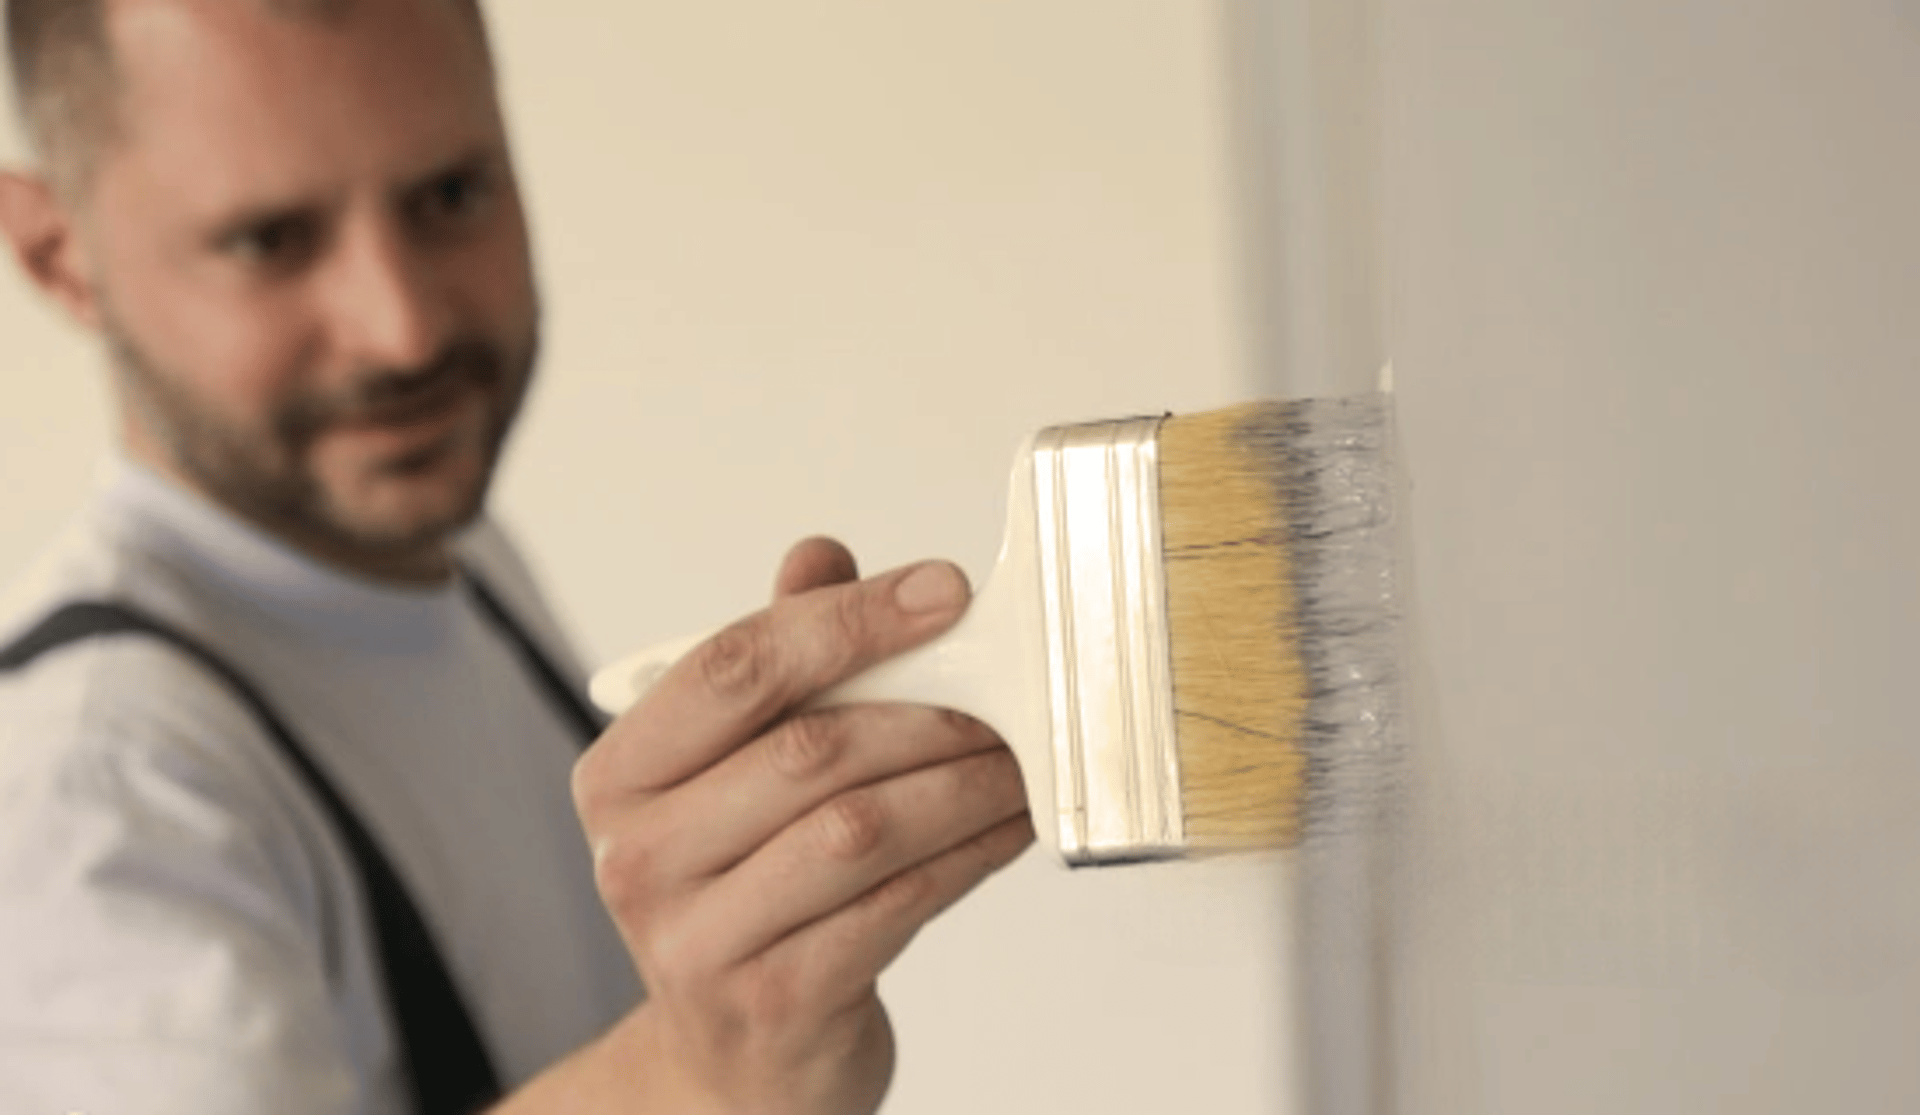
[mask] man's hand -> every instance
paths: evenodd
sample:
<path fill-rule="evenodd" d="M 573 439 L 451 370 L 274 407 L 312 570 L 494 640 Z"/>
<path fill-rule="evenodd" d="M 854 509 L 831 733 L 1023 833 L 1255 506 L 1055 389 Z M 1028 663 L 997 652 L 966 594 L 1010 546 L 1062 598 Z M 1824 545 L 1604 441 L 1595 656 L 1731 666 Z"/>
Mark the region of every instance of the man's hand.
<path fill-rule="evenodd" d="M 573 780 L 576 804 L 594 852 L 597 882 L 647 985 L 650 1000 L 632 1020 L 627 1048 L 643 1054 L 648 1093 L 667 1092 L 686 1110 L 766 1114 L 871 1112 L 884 1096 L 893 1066 L 892 1034 L 875 988 L 877 977 L 926 921 L 1021 852 L 1033 838 L 1020 776 L 1011 754 L 990 730 L 964 715 L 912 705 L 856 705 L 795 713 L 811 696 L 876 662 L 925 641 L 949 627 L 964 610 L 970 593 L 960 572 L 945 563 L 926 563 L 860 582 L 845 548 L 818 538 L 799 544 L 782 563 L 773 606 L 722 631 L 675 666 L 580 761 Z"/>

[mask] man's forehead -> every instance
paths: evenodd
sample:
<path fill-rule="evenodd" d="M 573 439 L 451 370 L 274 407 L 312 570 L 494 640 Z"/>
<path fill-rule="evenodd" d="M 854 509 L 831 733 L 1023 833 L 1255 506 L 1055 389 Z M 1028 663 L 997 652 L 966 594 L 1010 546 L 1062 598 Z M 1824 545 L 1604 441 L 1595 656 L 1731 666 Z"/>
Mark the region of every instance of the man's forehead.
<path fill-rule="evenodd" d="M 265 21 L 318 24 L 339 23 L 361 6 L 361 0 L 104 0 L 102 9 L 110 40 L 118 38 L 116 32 L 130 26 L 143 28 L 152 21 L 180 23 L 191 22 L 207 27 L 236 28 Z"/>
<path fill-rule="evenodd" d="M 123 155 L 171 189 L 191 192 L 197 205 L 257 204 L 271 196 L 334 190 L 357 181 L 405 178 L 498 136 L 499 124 L 484 43 L 448 0 L 277 0 L 278 9 L 261 0 L 112 0 L 109 29 L 120 73 Z"/>
<path fill-rule="evenodd" d="M 377 6 L 383 3 L 391 4 L 397 0 L 200 0 L 196 3 L 191 0 L 185 6 L 236 10 L 249 9 L 254 13 L 297 19 L 340 19 L 367 2 Z M 106 11 L 131 9 L 150 4 L 173 7 L 183 6 L 180 0 L 105 0 Z M 476 10 L 470 0 L 437 0 L 445 6 L 472 13 Z"/>
<path fill-rule="evenodd" d="M 484 34 L 477 5 L 470 0 L 104 0 L 103 17 L 117 57 L 149 36 L 171 32 L 177 36 L 192 32 L 230 46 L 260 46 L 267 38 L 296 36 L 300 32 L 350 32 L 354 25 L 382 29 L 389 34 L 397 25 L 418 29 L 424 20 L 445 34 L 459 27 L 468 46 L 478 45 L 485 54 Z"/>

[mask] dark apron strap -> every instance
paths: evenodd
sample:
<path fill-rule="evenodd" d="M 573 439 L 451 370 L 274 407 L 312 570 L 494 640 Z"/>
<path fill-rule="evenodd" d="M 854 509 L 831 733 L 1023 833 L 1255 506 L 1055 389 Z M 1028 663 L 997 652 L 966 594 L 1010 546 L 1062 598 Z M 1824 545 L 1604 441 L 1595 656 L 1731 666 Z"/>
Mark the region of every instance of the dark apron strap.
<path fill-rule="evenodd" d="M 527 673 L 539 686 L 552 707 L 577 733 L 583 748 L 594 740 L 606 728 L 607 720 L 566 678 L 527 630 L 503 604 L 497 594 L 470 568 L 461 567 L 463 579 L 481 610 L 513 650 Z"/>
<path fill-rule="evenodd" d="M 490 1056 L 431 935 L 408 891 L 372 836 L 292 732 L 252 683 L 203 643 L 126 604 L 103 601 L 75 601 L 58 608 L 11 645 L 0 650 L 0 672 L 14 671 L 61 646 L 100 635 L 136 634 L 153 637 L 176 648 L 223 682 L 250 712 L 302 778 L 343 839 L 359 873 L 371 913 L 389 1008 L 395 1021 L 417 1115 L 474 1115 L 503 1094 Z M 505 638 L 556 710 L 579 731 L 582 747 L 597 735 L 601 721 L 485 585 L 469 571 L 465 577 L 483 611 Z"/>

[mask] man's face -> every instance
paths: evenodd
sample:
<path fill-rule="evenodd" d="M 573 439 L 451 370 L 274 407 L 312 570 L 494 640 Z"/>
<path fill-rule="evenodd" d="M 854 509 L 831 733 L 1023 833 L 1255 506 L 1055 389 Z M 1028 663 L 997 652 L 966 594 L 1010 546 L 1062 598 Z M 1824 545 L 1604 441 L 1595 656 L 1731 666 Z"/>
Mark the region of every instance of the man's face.
<path fill-rule="evenodd" d="M 533 366 L 538 314 L 525 225 L 484 47 L 470 17 L 447 0 L 360 0 L 338 19 L 280 17 L 232 0 L 118 0 L 109 21 L 120 76 L 118 140 L 105 151 L 84 204 L 85 252 L 102 324 L 123 381 L 131 450 L 319 555 L 372 572 L 431 574 L 444 536 L 475 513 Z"/>

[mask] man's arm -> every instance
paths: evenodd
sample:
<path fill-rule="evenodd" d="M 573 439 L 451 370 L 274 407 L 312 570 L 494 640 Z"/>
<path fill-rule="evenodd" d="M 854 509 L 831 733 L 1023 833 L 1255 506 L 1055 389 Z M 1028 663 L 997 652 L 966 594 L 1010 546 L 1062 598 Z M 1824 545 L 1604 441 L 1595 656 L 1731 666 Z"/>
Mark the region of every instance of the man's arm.
<path fill-rule="evenodd" d="M 367 1082 L 377 1066 L 391 1061 L 390 1035 L 381 1027 L 381 987 L 367 950 L 339 941 L 323 947 L 320 910 L 352 899 L 328 881 L 351 877 L 347 863 L 329 861 L 331 830 L 296 776 L 281 768 L 258 725 L 217 679 L 156 640 L 115 640 L 44 662 L 33 686 L 8 685 L 0 696 L 0 1112 L 139 1111 L 146 1115 L 218 1115 L 269 1110 L 297 1115 L 342 1115 L 397 1097 Z"/>
<path fill-rule="evenodd" d="M 793 714 L 810 696 L 951 626 L 965 609 L 969 591 L 957 569 L 934 562 L 856 582 L 852 558 L 838 544 L 813 539 L 794 548 L 781 569 L 774 606 L 725 630 L 675 667 L 582 758 L 575 773 L 575 800 L 595 858 L 598 886 L 648 987 L 649 1000 L 615 1028 L 502 1103 L 494 1115 L 736 1112 L 763 1115 L 843 1115 L 877 1108 L 893 1067 L 893 1038 L 875 982 L 927 920 L 1021 852 L 1033 838 L 1020 776 L 1010 753 L 985 726 L 957 714 L 910 705 L 861 705 Z"/>

